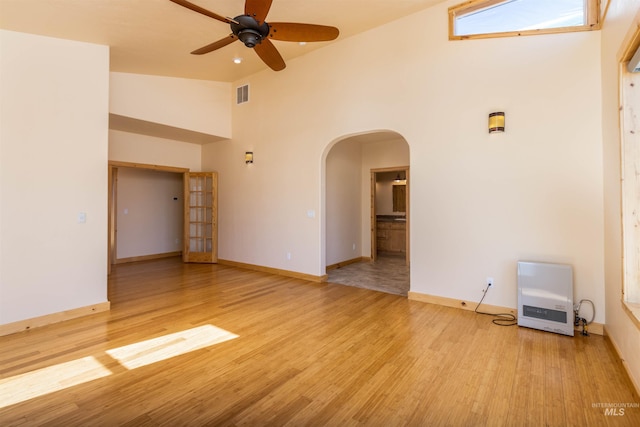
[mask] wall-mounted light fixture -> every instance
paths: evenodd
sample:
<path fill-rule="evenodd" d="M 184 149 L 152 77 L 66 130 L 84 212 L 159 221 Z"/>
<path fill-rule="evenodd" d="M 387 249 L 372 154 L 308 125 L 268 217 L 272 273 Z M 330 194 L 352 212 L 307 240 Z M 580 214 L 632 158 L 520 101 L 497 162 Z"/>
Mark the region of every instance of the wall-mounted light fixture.
<path fill-rule="evenodd" d="M 504 132 L 505 130 L 505 112 L 494 112 L 489 114 L 489 123 L 488 125 L 489 133 Z"/>
<path fill-rule="evenodd" d="M 251 152 L 247 151 L 246 153 L 245 151 L 245 162 L 246 164 L 250 164 L 253 163 L 253 152 Z"/>

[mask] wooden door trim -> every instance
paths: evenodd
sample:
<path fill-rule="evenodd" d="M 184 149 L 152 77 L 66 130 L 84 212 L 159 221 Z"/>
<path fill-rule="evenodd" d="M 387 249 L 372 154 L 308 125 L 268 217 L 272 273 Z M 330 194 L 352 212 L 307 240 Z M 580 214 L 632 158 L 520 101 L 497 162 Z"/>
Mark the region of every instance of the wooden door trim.
<path fill-rule="evenodd" d="M 398 166 L 396 167 L 374 168 L 370 169 L 371 183 L 370 187 L 371 195 L 370 199 L 371 201 L 371 258 L 374 262 L 377 257 L 377 221 L 375 209 L 376 177 L 377 173 L 400 171 L 404 171 L 406 179 L 406 190 L 405 194 L 406 210 L 405 214 L 406 218 L 405 237 L 405 262 L 408 267 L 410 264 L 410 239 L 409 241 L 410 232 L 410 166 Z"/>
<path fill-rule="evenodd" d="M 405 216 L 406 220 L 405 235 L 405 262 L 408 267 L 410 264 L 410 169 L 408 165 L 404 170 L 405 172 L 406 185 L 405 198 Z"/>
<path fill-rule="evenodd" d="M 180 173 L 190 172 L 190 168 L 175 167 L 163 165 L 159 165 L 138 163 L 127 162 L 119 161 L 108 161 L 109 166 L 118 167 L 123 167 L 144 169 L 148 169 L 160 171 Z"/>
<path fill-rule="evenodd" d="M 109 160 L 108 165 L 108 241 L 107 275 L 111 274 L 111 266 L 116 263 L 117 259 L 116 255 L 117 223 L 117 182 L 118 168 L 131 168 L 152 170 L 166 172 L 178 173 L 182 174 L 184 180 L 184 174 L 190 172 L 189 168 L 176 167 L 163 165 L 159 165 L 129 162 Z"/>
<path fill-rule="evenodd" d="M 116 216 L 117 208 L 117 178 L 118 168 L 109 164 L 108 169 L 108 243 L 107 275 L 111 274 L 111 269 L 112 263 L 116 261 L 115 254 L 115 235 L 117 214 Z"/>
<path fill-rule="evenodd" d="M 375 207 L 376 201 L 376 185 L 377 173 L 372 169 L 370 172 L 370 187 L 371 191 L 370 202 L 370 217 L 371 239 L 371 260 L 374 261 L 377 259 L 377 220 Z"/>

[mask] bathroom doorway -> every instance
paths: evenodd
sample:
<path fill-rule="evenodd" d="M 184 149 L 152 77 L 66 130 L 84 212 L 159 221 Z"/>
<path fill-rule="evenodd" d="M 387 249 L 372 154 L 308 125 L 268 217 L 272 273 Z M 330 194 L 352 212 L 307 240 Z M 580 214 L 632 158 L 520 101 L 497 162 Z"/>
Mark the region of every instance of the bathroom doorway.
<path fill-rule="evenodd" d="M 371 169 L 371 259 L 375 261 L 381 256 L 388 258 L 400 258 L 404 260 L 405 264 L 409 265 L 410 206 L 409 191 L 409 166 Z"/>

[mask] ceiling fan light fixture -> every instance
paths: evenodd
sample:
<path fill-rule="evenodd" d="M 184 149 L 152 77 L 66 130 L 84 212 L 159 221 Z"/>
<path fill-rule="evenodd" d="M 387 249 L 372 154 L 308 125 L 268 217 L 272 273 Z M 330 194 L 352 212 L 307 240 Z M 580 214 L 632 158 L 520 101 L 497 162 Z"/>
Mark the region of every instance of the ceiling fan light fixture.
<path fill-rule="evenodd" d="M 300 42 L 300 45 L 305 45 L 307 41 L 328 41 L 336 39 L 339 34 L 338 28 L 322 25 L 285 22 L 279 22 L 275 24 L 269 24 L 266 19 L 273 0 L 245 0 L 245 13 L 234 18 L 222 16 L 201 7 L 186 0 L 170 0 L 176 4 L 224 23 L 229 24 L 232 34 L 191 52 L 195 55 L 202 55 L 222 48 L 240 39 L 247 48 L 257 48 L 256 53 L 264 63 L 274 71 L 282 71 L 286 66 L 284 60 L 276 47 L 271 43 L 271 39 L 281 41 Z M 265 43 L 261 42 L 266 39 Z"/>
<path fill-rule="evenodd" d="M 257 31 L 249 28 L 240 31 L 237 35 L 240 40 L 244 43 L 246 47 L 253 48 L 257 44 L 259 44 L 262 40 L 262 35 Z"/>

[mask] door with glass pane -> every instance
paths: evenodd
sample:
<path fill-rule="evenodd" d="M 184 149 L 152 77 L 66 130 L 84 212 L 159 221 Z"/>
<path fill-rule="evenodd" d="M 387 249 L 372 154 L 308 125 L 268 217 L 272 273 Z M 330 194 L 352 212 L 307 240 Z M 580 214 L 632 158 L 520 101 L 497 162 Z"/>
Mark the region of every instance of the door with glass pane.
<path fill-rule="evenodd" d="M 217 263 L 217 172 L 187 172 L 184 177 L 185 208 L 184 213 L 184 239 L 183 262 L 208 263 Z"/>

